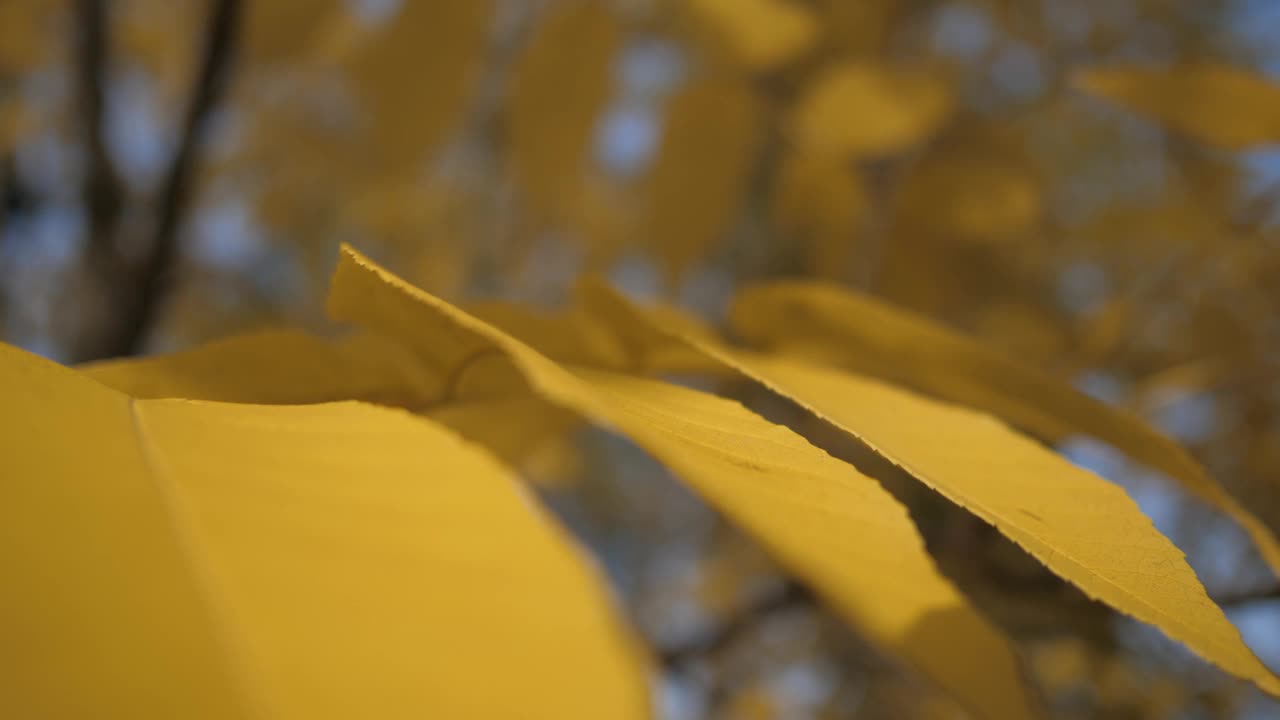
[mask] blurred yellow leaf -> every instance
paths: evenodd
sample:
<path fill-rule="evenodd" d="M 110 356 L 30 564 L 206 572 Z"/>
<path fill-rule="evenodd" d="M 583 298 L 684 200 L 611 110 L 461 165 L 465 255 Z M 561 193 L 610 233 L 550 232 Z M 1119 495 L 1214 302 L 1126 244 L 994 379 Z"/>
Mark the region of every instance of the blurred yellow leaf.
<path fill-rule="evenodd" d="M 714 29 L 736 59 L 750 69 L 762 71 L 770 70 L 787 63 L 812 46 L 817 38 L 817 24 L 811 12 L 802 4 L 788 0 L 691 0 L 690 6 L 694 13 Z"/>
<path fill-rule="evenodd" d="M 621 42 L 621 31 L 609 5 L 593 0 L 562 0 L 552 6 L 551 14 L 537 25 L 533 38 L 517 60 L 512 81 L 510 108 L 510 160 L 514 176 L 537 210 L 547 214 L 552 222 L 566 223 L 574 219 L 594 146 L 596 124 L 614 86 L 614 64 Z"/>
<path fill-rule="evenodd" d="M 771 347 L 800 347 L 813 358 L 912 386 L 939 397 L 990 412 L 1041 437 L 1055 441 L 1079 433 L 1106 441 L 1140 462 L 1169 475 L 1195 496 L 1230 516 L 1245 529 L 1273 571 L 1280 576 L 1280 541 L 1263 523 L 1223 490 L 1184 448 L 1125 411 L 1105 405 L 1043 371 L 1019 363 L 923 317 L 844 288 L 816 283 L 779 283 L 754 287 L 738 294 L 729 320 L 735 331 L 748 342 Z"/>
<path fill-rule="evenodd" d="M 939 78 L 918 70 L 897 69 L 868 62 L 851 61 L 826 67 L 804 92 L 790 118 L 789 129 L 792 140 L 804 150 L 840 158 L 876 157 L 898 153 L 927 139 L 946 119 L 951 109 L 950 93 Z"/>
<path fill-rule="evenodd" d="M 643 185 L 645 211 L 642 215 L 643 240 L 661 262 L 670 280 L 678 278 L 693 264 L 703 259 L 728 232 L 730 223 L 741 204 L 754 163 L 761 127 L 760 107 L 750 88 L 736 77 L 714 74 L 700 76 L 686 85 L 670 100 L 657 157 Z"/>
<path fill-rule="evenodd" d="M 734 402 L 675 385 L 612 372 L 558 365 L 505 333 L 409 285 L 349 249 L 344 252 L 331 289 L 329 308 L 335 319 L 357 323 L 402 341 L 421 355 L 426 366 L 448 368 L 463 364 L 478 353 L 496 352 L 510 360 L 537 394 L 594 422 L 619 431 L 661 460 L 714 506 L 762 542 L 785 566 L 810 585 L 861 632 L 933 680 L 980 716 L 992 718 L 1033 717 L 1032 701 L 1019 681 L 1016 659 L 1006 640 L 976 612 L 934 566 L 904 508 L 871 479 L 817 449 L 786 428 L 769 423 Z"/>
<path fill-rule="evenodd" d="M 361 100 L 371 132 L 369 139 L 370 165 L 382 173 L 397 175 L 414 172 L 441 143 L 463 115 L 488 38 L 493 0 L 469 0 L 465 2 L 402 2 L 397 14 L 356 51 L 347 66 L 356 93 Z"/>
<path fill-rule="evenodd" d="M 492 458 L 429 422 L 355 402 L 304 406 L 258 406 L 172 400 L 135 400 L 74 372 L 7 346 L 0 346 L 0 389 L 8 411 L 0 446 L 6 464 L 0 502 L 0 562 L 7 574 L 0 614 L 5 674 L 0 686 L 6 711 L 16 717 L 165 717 L 256 718 L 421 717 L 647 717 L 648 685 L 633 640 L 616 616 L 600 579 L 572 543 Z"/>
<path fill-rule="evenodd" d="M 1041 192 L 1036 179 L 1024 161 L 1002 144 L 965 136 L 943 149 L 931 153 L 911 172 L 903 186 L 900 213 L 905 224 L 943 236 L 978 242 L 1005 239 L 1034 228 L 1042 212 Z"/>
<path fill-rule="evenodd" d="M 1201 141 L 1232 150 L 1242 150 L 1258 145 L 1280 141 L 1280 86 L 1271 80 L 1247 70 L 1220 64 L 1202 63 L 1161 69 L 1137 67 L 1103 67 L 1079 71 L 1073 79 L 1075 86 L 1085 91 L 1108 99 Z"/>
<path fill-rule="evenodd" d="M 840 276 L 848 267 L 856 237 L 871 207 L 861 180 L 854 168 L 836 158 L 794 151 L 782 160 L 771 199 L 771 209 L 774 222 L 785 236 L 805 242 L 809 249 L 807 256 L 810 268 L 818 275 Z"/>

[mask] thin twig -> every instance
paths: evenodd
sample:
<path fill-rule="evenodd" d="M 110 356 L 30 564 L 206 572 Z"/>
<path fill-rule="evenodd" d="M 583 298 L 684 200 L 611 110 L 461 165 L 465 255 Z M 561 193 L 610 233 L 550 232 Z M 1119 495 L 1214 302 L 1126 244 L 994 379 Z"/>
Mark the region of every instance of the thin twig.
<path fill-rule="evenodd" d="M 141 351 L 167 293 L 173 267 L 178 256 L 178 234 L 191 203 L 200 155 L 212 115 L 226 89 L 236 48 L 242 5 L 242 0 L 212 0 L 202 61 L 185 116 L 182 134 L 161 190 L 156 228 L 148 254 L 137 271 L 134 291 L 123 315 L 120 332 L 108 354 L 114 356 L 136 354 Z"/>

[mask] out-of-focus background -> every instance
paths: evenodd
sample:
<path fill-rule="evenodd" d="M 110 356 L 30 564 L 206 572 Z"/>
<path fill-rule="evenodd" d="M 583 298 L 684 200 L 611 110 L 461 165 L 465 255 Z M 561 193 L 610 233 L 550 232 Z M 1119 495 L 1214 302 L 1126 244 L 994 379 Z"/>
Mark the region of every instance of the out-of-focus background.
<path fill-rule="evenodd" d="M 1280 70 L 1280 4 L 1256 0 L 385 0 L 0 0 L 0 338 L 66 362 L 184 348 L 223 335 L 284 323 L 327 332 L 321 305 L 338 243 L 347 240 L 427 290 L 456 301 L 485 297 L 554 306 L 584 272 L 602 272 L 630 294 L 676 302 L 715 322 L 736 288 L 779 275 L 818 277 L 876 294 L 936 318 L 1144 416 L 1183 443 L 1275 530 L 1280 520 L 1280 152 L 1207 143 L 1083 91 L 1082 70 L 1133 65 L 1177 76 L 1226 64 L 1264 77 Z M 528 460 L 548 500 L 602 558 L 631 614 L 663 663 L 659 703 L 667 718 L 945 718 L 947 705 L 784 582 L 766 556 L 671 481 L 638 449 L 588 430 Z M 759 393 L 741 387 L 740 397 L 884 479 L 908 504 L 945 570 L 1016 638 L 1056 718 L 1275 718 L 1280 706 L 1204 665 L 1154 631 L 1118 617 L 1069 589 L 990 531 Z M 1280 669 L 1280 590 L 1237 528 L 1107 448 L 1081 440 L 1062 445 L 1070 458 L 1125 486 L 1162 531 L 1184 549 L 1203 582 L 1263 659 Z M 1214 121 L 1242 110 L 1190 91 L 1171 101 Z"/>

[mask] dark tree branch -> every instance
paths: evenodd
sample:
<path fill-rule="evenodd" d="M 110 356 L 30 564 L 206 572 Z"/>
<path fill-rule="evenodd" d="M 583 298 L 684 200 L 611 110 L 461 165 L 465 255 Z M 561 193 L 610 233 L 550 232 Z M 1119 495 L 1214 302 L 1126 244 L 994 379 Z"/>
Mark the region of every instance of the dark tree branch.
<path fill-rule="evenodd" d="M 202 150 L 212 116 L 228 85 L 238 38 L 242 0 L 211 0 L 208 28 L 201 62 L 184 118 L 181 135 L 161 190 L 154 234 L 147 254 L 132 274 L 131 288 L 120 288 L 122 303 L 119 332 L 102 355 L 106 357 L 136 354 L 141 351 L 167 294 L 173 268 L 178 255 L 178 235 L 191 203 Z"/>
<path fill-rule="evenodd" d="M 684 666 L 700 659 L 716 656 L 733 645 L 770 617 L 790 609 L 813 603 L 813 597 L 810 591 L 797 583 L 788 581 L 781 588 L 751 604 L 719 626 L 713 627 L 681 645 L 662 649 L 657 653 L 663 666 L 670 669 Z"/>
<path fill-rule="evenodd" d="M 124 200 L 122 184 L 108 150 L 105 134 L 105 123 L 110 32 L 107 0 L 77 0 L 78 32 L 76 72 L 77 94 L 86 165 L 80 194 L 88 215 L 90 263 L 97 272 L 111 276 L 119 274 L 119 260 L 115 235 Z"/>

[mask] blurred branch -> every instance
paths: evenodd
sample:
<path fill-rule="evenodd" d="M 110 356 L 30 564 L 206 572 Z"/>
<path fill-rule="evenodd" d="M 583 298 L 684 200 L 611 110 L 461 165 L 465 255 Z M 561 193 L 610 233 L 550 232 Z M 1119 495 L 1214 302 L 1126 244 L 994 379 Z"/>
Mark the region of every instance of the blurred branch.
<path fill-rule="evenodd" d="M 242 0 L 212 0 L 201 62 L 186 111 L 181 136 L 161 190 L 155 230 L 148 254 L 135 270 L 129 288 L 120 288 L 123 301 L 118 335 L 105 347 L 100 357 L 131 355 L 140 352 L 168 291 L 172 272 L 177 256 L 178 234 L 190 206 L 202 148 L 214 110 L 223 96 L 230 76 L 238 38 Z"/>
<path fill-rule="evenodd" d="M 108 151 L 105 133 L 105 114 L 110 36 L 107 0 L 78 0 L 76 5 L 78 34 L 76 72 L 77 94 L 86 160 L 81 197 L 88 216 L 89 260 L 95 272 L 111 277 L 119 274 L 120 264 L 115 235 L 124 200 L 124 193 L 120 178 Z"/>
<path fill-rule="evenodd" d="M 1228 609 L 1239 607 L 1257 602 L 1276 601 L 1280 600 L 1280 583 L 1269 587 L 1233 594 L 1216 596 L 1212 598 L 1219 606 Z"/>
<path fill-rule="evenodd" d="M 790 609 L 813 603 L 813 596 L 809 590 L 795 582 L 789 580 L 781 588 L 749 605 L 720 625 L 713 627 L 682 644 L 658 650 L 658 658 L 662 665 L 670 669 L 687 665 L 698 660 L 717 655 L 734 644 L 772 616 Z"/>
<path fill-rule="evenodd" d="M 16 214 L 26 202 L 18 182 L 16 165 L 12 154 L 5 154 L 0 157 L 0 241 L 4 238 L 3 229 L 10 214 Z"/>

